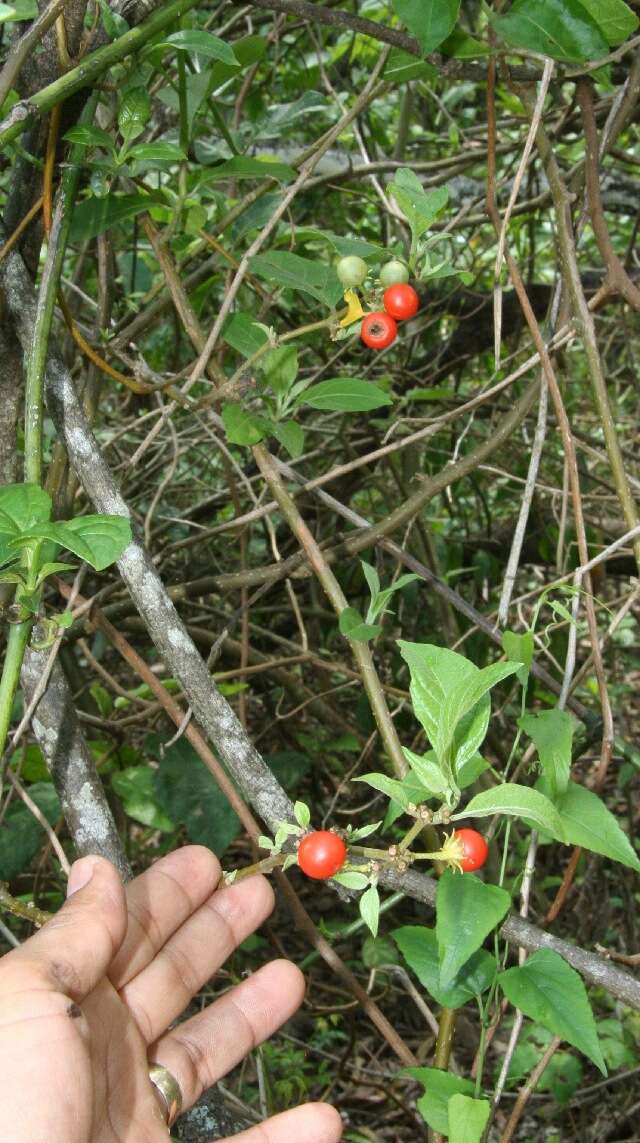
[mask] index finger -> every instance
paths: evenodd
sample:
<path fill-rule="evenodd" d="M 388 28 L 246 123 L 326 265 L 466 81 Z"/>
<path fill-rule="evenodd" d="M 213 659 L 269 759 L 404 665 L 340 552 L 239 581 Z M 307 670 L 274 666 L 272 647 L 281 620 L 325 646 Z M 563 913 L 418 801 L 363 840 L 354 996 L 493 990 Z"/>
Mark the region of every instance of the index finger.
<path fill-rule="evenodd" d="M 127 920 L 127 931 L 119 952 L 110 969 L 110 978 L 115 987 L 120 989 L 151 963 L 169 939 L 212 894 L 220 881 L 221 867 L 215 855 L 204 846 L 190 845 L 181 848 L 156 861 L 152 866 L 126 886 Z"/>
<path fill-rule="evenodd" d="M 125 934 L 126 916 L 124 891 L 115 867 L 103 857 L 87 856 L 74 863 L 71 869 L 68 887 L 69 897 L 63 906 L 39 931 L 0 960 L 0 993 L 31 985 L 65 994 L 78 1003 L 92 991 L 104 976 Z"/>

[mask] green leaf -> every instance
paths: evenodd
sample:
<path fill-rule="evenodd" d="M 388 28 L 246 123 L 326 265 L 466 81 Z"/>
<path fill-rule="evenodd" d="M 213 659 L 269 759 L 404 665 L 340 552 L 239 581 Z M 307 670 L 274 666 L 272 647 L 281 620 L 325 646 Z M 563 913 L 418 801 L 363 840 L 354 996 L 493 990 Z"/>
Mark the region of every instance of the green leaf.
<path fill-rule="evenodd" d="M 0 24 L 8 22 L 17 22 L 36 19 L 38 12 L 38 8 L 36 0 L 16 0 L 16 2 L 10 5 L 4 3 L 0 3 Z"/>
<path fill-rule="evenodd" d="M 376 598 L 380 590 L 380 580 L 376 569 L 365 561 L 361 559 L 360 563 L 371 595 L 372 601 Z"/>
<path fill-rule="evenodd" d="M 115 225 L 150 209 L 158 200 L 148 194 L 117 194 L 112 193 L 99 197 L 91 197 L 83 200 L 75 207 L 70 232 L 70 241 L 83 241 L 91 239 L 105 232 Z"/>
<path fill-rule="evenodd" d="M 131 541 L 132 536 L 130 520 L 124 516 L 96 514 L 77 517 L 66 522 L 67 547 L 76 554 L 80 555 L 79 551 L 68 543 L 68 533 L 74 535 L 76 545 L 80 538 L 88 549 L 91 555 L 82 557 L 96 570 L 102 570 L 116 561 Z"/>
<path fill-rule="evenodd" d="M 378 832 L 383 822 L 379 821 L 356 829 L 349 832 L 348 840 L 351 844 L 371 836 L 373 834 Z"/>
<path fill-rule="evenodd" d="M 107 149 L 113 152 L 114 144 L 111 135 L 106 131 L 94 125 L 80 125 L 70 128 L 64 135 L 64 139 L 70 142 L 87 146 L 95 147 L 99 146 Z"/>
<path fill-rule="evenodd" d="M 640 21 L 638 17 L 624 0 L 580 0 L 581 6 L 585 8 L 600 29 L 605 39 L 610 46 L 616 46 L 622 43 L 637 30 Z"/>
<path fill-rule="evenodd" d="M 567 712 L 558 708 L 538 712 L 537 714 L 527 713 L 520 718 L 518 724 L 532 740 L 536 747 L 550 796 L 555 802 L 558 797 L 566 792 L 569 781 L 572 757 L 572 742 L 575 725 L 573 717 Z"/>
<path fill-rule="evenodd" d="M 234 41 L 233 47 L 236 63 L 229 64 L 218 61 L 213 64 L 209 72 L 209 86 L 213 92 L 224 83 L 235 76 L 239 75 L 240 71 L 247 68 L 260 61 L 265 56 L 267 49 L 267 42 L 265 38 L 257 35 L 250 35 Z"/>
<path fill-rule="evenodd" d="M 214 779 L 191 745 L 183 738 L 163 750 L 163 741 L 158 735 L 148 735 L 145 744 L 148 754 L 159 757 L 159 767 L 155 772 L 154 783 L 157 799 L 161 807 L 173 821 L 184 825 L 190 841 L 206 845 L 220 857 L 241 831 L 240 821 Z M 267 764 L 287 793 L 292 793 L 310 767 L 310 759 L 299 752 L 291 750 L 265 756 Z"/>
<path fill-rule="evenodd" d="M 351 640 L 359 642 L 365 642 L 376 637 L 381 632 L 382 628 L 377 625 L 372 625 L 365 623 L 360 614 L 354 607 L 347 607 L 340 613 L 339 620 L 339 629 L 342 635 Z"/>
<path fill-rule="evenodd" d="M 173 822 L 162 810 L 158 804 L 154 788 L 154 770 L 149 766 L 132 766 L 111 774 L 111 786 L 122 801 L 124 812 L 132 819 L 161 832 L 173 832 L 176 828 Z"/>
<path fill-rule="evenodd" d="M 394 594 L 420 578 L 417 574 L 412 573 L 408 573 L 401 576 L 393 583 L 388 587 L 376 593 L 372 600 L 370 611 L 372 614 L 368 617 L 375 618 L 380 614 L 385 612 L 387 604 Z"/>
<path fill-rule="evenodd" d="M 268 157 L 263 159 L 244 156 L 234 156 L 213 168 L 207 170 L 204 182 L 209 183 L 229 179 L 258 179 L 271 178 L 281 182 L 291 181 L 296 175 L 296 171 L 287 164 Z"/>
<path fill-rule="evenodd" d="M 404 809 L 409 805 L 412 799 L 406 792 L 402 782 L 391 778 L 381 773 L 369 773 L 353 780 L 355 781 L 362 782 L 381 792 L 396 802 Z"/>
<path fill-rule="evenodd" d="M 392 83 L 400 83 L 409 82 L 416 79 L 431 80 L 435 79 L 438 75 L 437 69 L 431 64 L 398 48 L 391 48 L 384 71 L 385 80 Z"/>
<path fill-rule="evenodd" d="M 426 1123 L 437 1133 L 448 1135 L 449 1131 L 448 1109 L 451 1098 L 458 1094 L 473 1096 L 474 1090 L 474 1082 L 455 1075 L 448 1071 L 425 1067 L 405 1068 L 402 1073 L 413 1078 L 425 1086 L 425 1093 L 418 1101 L 417 1106 Z"/>
<path fill-rule="evenodd" d="M 16 800 L 10 804 L 0 831 L 0 880 L 9 881 L 25 870 L 44 842 L 45 838 L 44 830 L 28 808 L 21 802 Z M 46 818 L 50 825 L 54 825 L 61 816 L 61 805 L 50 781 L 32 784 L 29 788 L 29 794 Z"/>
<path fill-rule="evenodd" d="M 228 319 L 223 328 L 222 338 L 227 344 L 247 358 L 253 356 L 268 340 L 268 335 L 264 327 L 259 324 L 249 315 L 242 313 L 235 313 Z"/>
<path fill-rule="evenodd" d="M 41 565 L 38 571 L 37 581 L 38 587 L 44 579 L 51 575 L 54 575 L 65 571 L 74 570 L 74 565 L 62 562 L 52 561 L 48 561 Z"/>
<path fill-rule="evenodd" d="M 22 780 L 29 783 L 44 782 L 51 782 L 51 777 L 43 754 L 39 746 L 34 743 L 18 749 L 11 755 L 10 762 L 11 767 L 19 774 Z"/>
<path fill-rule="evenodd" d="M 266 254 L 253 256 L 249 261 L 251 271 L 259 276 L 285 287 L 307 293 L 332 310 L 342 296 L 343 290 L 334 268 L 289 252 L 272 251 Z"/>
<path fill-rule="evenodd" d="M 151 99 L 146 87 L 138 86 L 128 89 L 123 95 L 118 112 L 118 126 L 123 139 L 128 142 L 143 132 L 151 116 Z"/>
<path fill-rule="evenodd" d="M 291 419 L 286 421 L 275 423 L 273 427 L 273 432 L 277 439 L 287 451 L 291 457 L 296 458 L 303 454 L 304 448 L 304 442 L 305 436 L 303 428 Z"/>
<path fill-rule="evenodd" d="M 28 529 L 33 525 L 50 520 L 52 505 L 49 495 L 39 485 L 26 483 L 0 486 L 0 536 L 15 536 Z"/>
<path fill-rule="evenodd" d="M 466 760 L 463 765 L 456 768 L 456 781 L 460 789 L 462 790 L 473 784 L 489 767 L 488 761 L 478 752 Z"/>
<path fill-rule="evenodd" d="M 244 410 L 241 405 L 233 403 L 225 403 L 222 409 L 222 417 L 227 438 L 230 443 L 247 446 L 253 445 L 262 440 L 268 431 L 269 427 L 266 421 L 262 418 Z"/>
<path fill-rule="evenodd" d="M 269 221 L 281 200 L 281 194 L 279 191 L 264 194 L 244 210 L 226 232 L 233 244 L 239 243 L 243 237 L 252 231 L 260 229 Z"/>
<path fill-rule="evenodd" d="M 311 819 L 309 807 L 304 803 L 300 801 L 296 801 L 294 805 L 294 815 L 299 825 L 304 829 L 308 829 Z"/>
<path fill-rule="evenodd" d="M 462 968 L 448 987 L 443 987 L 440 976 L 440 965 L 436 931 L 422 926 L 404 926 L 394 931 L 392 935 L 406 962 L 429 995 L 438 1003 L 446 1007 L 455 1008 L 461 1007 L 487 990 L 493 981 L 496 970 L 496 959 L 484 949 L 479 949 Z"/>
<path fill-rule="evenodd" d="M 151 752 L 157 752 L 159 759 L 158 769 L 154 773 L 154 787 L 158 803 L 173 822 L 183 824 L 190 841 L 208 846 L 220 858 L 241 830 L 240 821 L 213 777 L 188 742 L 182 738 L 161 752 L 161 739 L 156 736 L 149 736 L 147 743 Z"/>
<path fill-rule="evenodd" d="M 185 29 L 169 35 L 161 46 L 170 46 L 175 50 L 181 51 L 220 61 L 225 64 L 232 66 L 241 66 L 231 46 L 220 38 L 207 31 L 195 29 Z"/>
<path fill-rule="evenodd" d="M 279 396 L 286 395 L 296 379 L 298 372 L 298 354 L 296 348 L 292 346 L 281 346 L 267 352 L 262 359 L 262 366 L 266 383 L 270 386 L 275 394 Z"/>
<path fill-rule="evenodd" d="M 418 41 L 425 55 L 432 52 L 450 35 L 456 24 L 460 6 L 460 0 L 393 0 L 393 6 L 399 18 Z"/>
<path fill-rule="evenodd" d="M 581 1051 L 606 1075 L 606 1068 L 599 1043 L 595 1023 L 585 988 L 581 978 L 556 952 L 544 949 L 536 952 L 519 967 L 512 968 L 498 975 L 498 981 L 502 990 L 511 1003 L 526 1015 Z"/>
<path fill-rule="evenodd" d="M 376 885 L 370 885 L 360 898 L 359 905 L 360 914 L 375 939 L 377 935 L 378 931 L 380 907 L 380 900 L 378 891 Z"/>
<path fill-rule="evenodd" d="M 345 377 L 336 377 L 313 385 L 304 391 L 296 400 L 296 405 L 306 404 L 316 409 L 347 412 L 368 411 L 392 404 L 392 397 L 372 383 L 355 378 Z"/>
<path fill-rule="evenodd" d="M 357 891 L 365 890 L 369 882 L 368 877 L 362 874 L 356 872 L 337 873 L 330 879 L 337 882 L 345 887 Z"/>
<path fill-rule="evenodd" d="M 7 583 L 20 584 L 24 586 L 26 591 L 26 582 L 23 575 L 16 571 L 11 570 L 9 571 L 3 571 L 0 575 L 0 583 Z"/>
<path fill-rule="evenodd" d="M 529 0 L 515 0 L 507 14 L 494 19 L 494 27 L 503 40 L 513 48 L 536 52 L 560 61 L 584 62 L 606 56 L 608 45 L 597 23 L 579 0 L 536 0 L 535 5 Z"/>
<path fill-rule="evenodd" d="M 487 1099 L 477 1099 L 462 1093 L 456 1093 L 450 1099 L 448 1105 L 449 1143 L 480 1143 L 484 1135 L 484 1131 L 490 1115 L 491 1105 Z"/>
<path fill-rule="evenodd" d="M 381 247 L 361 238 L 341 235 L 334 232 L 313 227 L 308 227 L 298 229 L 298 234 L 302 240 L 319 238 L 328 242 L 340 257 L 356 255 L 366 260 L 379 262 L 384 258 L 385 252 Z"/>
<path fill-rule="evenodd" d="M 156 143 L 138 144 L 130 148 L 127 154 L 127 158 L 142 161 L 160 161 L 177 162 L 184 161 L 186 156 L 183 150 L 175 144 L 164 142 L 154 142 Z"/>
<path fill-rule="evenodd" d="M 367 968 L 376 968 L 391 965 L 398 965 L 400 961 L 397 950 L 390 937 L 382 937 L 374 938 L 368 935 L 363 941 L 361 953 L 363 965 Z"/>
<path fill-rule="evenodd" d="M 381 262 L 384 257 L 384 249 L 380 246 L 374 246 L 374 242 L 368 242 L 362 238 L 351 238 L 350 235 L 334 234 L 333 230 L 320 230 L 318 226 L 299 226 L 296 232 L 298 239 L 302 242 L 320 240 L 329 244 L 339 256 L 346 257 L 354 254 L 368 262 Z"/>
<path fill-rule="evenodd" d="M 436 797 L 444 795 L 450 788 L 446 775 L 442 771 L 437 762 L 434 751 L 430 751 L 422 757 L 403 746 L 403 753 L 422 788 L 432 796 Z"/>
<path fill-rule="evenodd" d="M 517 662 L 524 665 L 517 673 L 521 685 L 526 686 L 528 675 L 532 665 L 534 649 L 534 638 L 532 630 L 521 633 L 517 633 L 510 631 L 504 631 L 502 635 L 502 646 L 509 661 Z"/>
<path fill-rule="evenodd" d="M 388 185 L 388 191 L 394 198 L 407 219 L 415 241 L 430 228 L 438 216 L 446 206 L 448 201 L 448 190 L 444 186 L 428 192 L 424 190 L 418 176 L 408 168 L 401 168 L 396 172 L 393 182 Z"/>
<path fill-rule="evenodd" d="M 461 812 L 453 815 L 452 820 L 490 816 L 497 813 L 520 817 L 535 828 L 552 836 L 557 840 L 564 842 L 565 836 L 563 824 L 557 809 L 551 801 L 537 790 L 515 783 L 505 783 L 475 796 Z"/>
<path fill-rule="evenodd" d="M 556 803 L 567 843 L 580 846 L 619 862 L 635 870 L 640 872 L 640 862 L 627 836 L 620 827 L 616 818 L 607 808 L 601 798 L 592 791 L 574 782 L 569 782 L 567 789 Z"/>
<path fill-rule="evenodd" d="M 443 772 L 451 771 L 451 777 L 474 756 L 485 737 L 490 715 L 489 691 L 496 683 L 517 671 L 517 665 L 510 663 L 494 664 L 481 670 L 463 656 L 448 649 L 429 644 L 413 644 L 401 640 L 398 644 L 411 673 L 411 694 L 414 712 L 425 729 Z"/>
<path fill-rule="evenodd" d="M 108 0 L 99 0 L 99 4 L 103 25 L 106 32 L 110 39 L 114 40 L 125 33 L 130 30 L 127 21 L 118 13 L 112 10 L 109 5 Z"/>
<path fill-rule="evenodd" d="M 256 124 L 256 137 L 260 139 L 273 138 L 281 139 L 286 131 L 300 118 L 312 115 L 317 119 L 320 113 L 333 110 L 326 96 L 314 90 L 307 90 L 295 101 L 269 107 L 268 114 Z"/>
<path fill-rule="evenodd" d="M 295 750 L 285 750 L 264 756 L 269 767 L 279 780 L 281 786 L 289 793 L 295 790 L 306 773 L 310 770 L 312 763 L 310 757 Z"/>
<path fill-rule="evenodd" d="M 454 30 L 440 46 L 440 50 L 443 54 L 452 58 L 465 59 L 475 59 L 490 55 L 490 50 L 487 44 L 470 36 L 458 26 Z"/>
<path fill-rule="evenodd" d="M 483 882 L 473 874 L 457 874 L 448 868 L 439 879 L 436 900 L 436 930 L 440 959 L 440 978 L 443 986 L 450 986 L 462 967 L 507 913 L 511 902 L 510 896 L 503 888 Z"/>
<path fill-rule="evenodd" d="M 99 515 L 88 515 L 67 521 L 35 525 L 13 541 L 11 546 L 29 543 L 35 539 L 46 539 L 70 551 L 88 563 L 96 570 L 102 570 L 117 560 L 131 540 L 131 526 L 128 518 L 121 516 Z"/>

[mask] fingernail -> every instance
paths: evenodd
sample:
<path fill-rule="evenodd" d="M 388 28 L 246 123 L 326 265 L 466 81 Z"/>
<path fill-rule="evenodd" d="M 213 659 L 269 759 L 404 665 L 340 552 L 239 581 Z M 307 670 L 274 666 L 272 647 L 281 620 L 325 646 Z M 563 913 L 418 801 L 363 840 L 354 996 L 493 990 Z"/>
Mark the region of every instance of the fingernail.
<path fill-rule="evenodd" d="M 89 855 L 80 859 L 73 863 L 69 875 L 67 886 L 67 899 L 73 894 L 85 887 L 90 881 L 93 875 L 96 864 L 100 861 L 99 857 Z"/>

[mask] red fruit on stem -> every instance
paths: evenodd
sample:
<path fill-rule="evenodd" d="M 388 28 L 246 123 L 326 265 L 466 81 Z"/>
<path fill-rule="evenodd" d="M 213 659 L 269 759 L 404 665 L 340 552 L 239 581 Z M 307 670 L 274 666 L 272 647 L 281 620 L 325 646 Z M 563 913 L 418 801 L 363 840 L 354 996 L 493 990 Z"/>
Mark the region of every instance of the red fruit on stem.
<path fill-rule="evenodd" d="M 414 288 L 406 283 L 397 283 L 390 286 L 384 291 L 383 300 L 384 309 L 390 316 L 397 320 L 405 320 L 414 316 L 419 308 L 419 298 Z"/>
<path fill-rule="evenodd" d="M 481 868 L 485 864 L 488 854 L 488 844 L 484 837 L 477 831 L 469 828 L 464 828 L 454 831 L 453 837 L 462 845 L 462 857 L 460 864 L 463 872 L 471 872 Z"/>
<path fill-rule="evenodd" d="M 395 320 L 388 313 L 381 311 L 367 314 L 362 322 L 361 331 L 361 339 L 368 347 L 379 350 L 385 348 L 397 338 L 397 326 Z"/>
<path fill-rule="evenodd" d="M 322 880 L 330 878 L 340 870 L 347 858 L 347 848 L 344 841 L 337 835 L 331 831 L 316 831 L 303 838 L 298 849 L 298 864 L 301 869 L 309 878 Z"/>

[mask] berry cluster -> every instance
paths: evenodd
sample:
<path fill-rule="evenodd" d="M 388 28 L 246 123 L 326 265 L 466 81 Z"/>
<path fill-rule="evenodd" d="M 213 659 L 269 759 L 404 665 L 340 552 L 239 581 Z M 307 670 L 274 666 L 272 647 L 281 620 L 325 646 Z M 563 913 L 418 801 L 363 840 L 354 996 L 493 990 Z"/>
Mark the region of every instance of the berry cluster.
<path fill-rule="evenodd" d="M 403 262 L 393 259 L 382 268 L 379 279 L 381 287 L 384 291 L 382 297 L 383 309 L 365 314 L 361 327 L 361 339 L 369 348 L 381 350 L 390 345 L 397 337 L 397 322 L 412 318 L 417 313 L 419 306 L 419 298 L 414 288 L 408 284 L 409 270 Z M 337 265 L 337 275 L 346 289 L 354 289 L 363 285 L 369 272 L 367 265 L 363 259 L 357 256 L 347 256 L 340 259 Z"/>
<path fill-rule="evenodd" d="M 326 880 L 336 875 L 345 865 L 348 859 L 348 850 L 344 840 L 331 830 L 320 830 L 307 833 L 298 844 L 297 861 L 300 868 L 307 876 L 315 880 Z M 462 872 L 475 872 L 485 864 L 488 854 L 488 845 L 484 837 L 474 830 L 467 827 L 454 831 L 445 841 L 441 849 L 425 856 L 444 862 L 446 866 L 455 868 Z"/>

